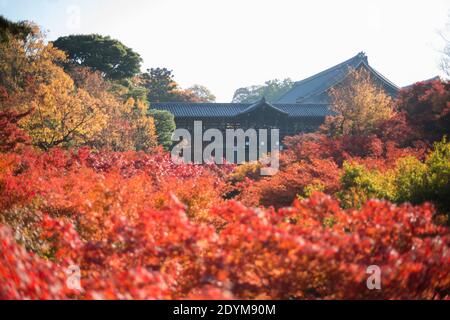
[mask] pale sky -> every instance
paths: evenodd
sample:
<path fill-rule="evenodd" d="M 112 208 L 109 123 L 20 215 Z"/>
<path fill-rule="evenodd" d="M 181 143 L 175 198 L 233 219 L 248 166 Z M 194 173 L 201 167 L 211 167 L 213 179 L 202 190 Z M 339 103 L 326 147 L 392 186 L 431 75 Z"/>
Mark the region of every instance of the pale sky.
<path fill-rule="evenodd" d="M 54 40 L 61 35 L 96 33 L 116 38 L 139 53 L 144 60 L 143 70 L 152 67 L 166 67 L 174 71 L 176 81 L 184 88 L 197 83 L 205 85 L 216 95 L 219 102 L 230 102 L 236 88 L 262 83 L 267 80 L 288 77 L 299 80 L 343 61 L 364 50 L 368 56 L 370 64 L 397 85 L 402 86 L 440 74 L 439 61 L 444 42 L 438 33 L 443 30 L 449 20 L 450 0 L 315 0 L 307 1 L 271 0 L 34 0 L 0 0 L 0 13 L 12 20 L 33 20 L 48 31 L 48 40 Z"/>

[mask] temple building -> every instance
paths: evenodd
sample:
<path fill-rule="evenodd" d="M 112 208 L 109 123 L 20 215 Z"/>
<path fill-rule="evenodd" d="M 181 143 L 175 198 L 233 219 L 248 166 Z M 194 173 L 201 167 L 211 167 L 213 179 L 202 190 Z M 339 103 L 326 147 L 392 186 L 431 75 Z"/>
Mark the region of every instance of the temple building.
<path fill-rule="evenodd" d="M 213 128 L 224 130 L 231 128 L 240 128 L 245 130 L 249 128 L 268 129 L 279 128 L 281 140 L 285 135 L 293 135 L 298 133 L 315 131 L 324 121 L 326 116 L 331 115 L 329 91 L 345 79 L 350 69 L 365 68 L 371 76 L 390 96 L 395 97 L 399 91 L 398 87 L 369 65 L 367 56 L 362 52 L 339 64 L 303 80 L 296 82 L 293 87 L 276 101 L 271 103 L 263 99 L 252 104 L 244 103 L 182 103 L 178 102 L 158 103 L 152 103 L 151 108 L 170 111 L 175 117 L 177 128 L 185 128 L 192 132 L 194 121 L 202 121 L 204 129 Z"/>

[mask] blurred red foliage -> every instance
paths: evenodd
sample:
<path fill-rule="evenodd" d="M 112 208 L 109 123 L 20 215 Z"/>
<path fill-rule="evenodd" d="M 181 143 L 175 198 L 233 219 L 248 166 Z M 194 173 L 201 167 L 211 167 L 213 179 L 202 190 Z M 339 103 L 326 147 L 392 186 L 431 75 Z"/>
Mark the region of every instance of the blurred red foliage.
<path fill-rule="evenodd" d="M 7 111 L 0 111 L 0 152 L 9 152 L 16 151 L 25 145 L 29 145 L 31 141 L 27 134 L 23 131 L 17 126 L 17 122 L 22 118 L 28 115 L 30 112 L 19 114 L 15 112 Z"/>
<path fill-rule="evenodd" d="M 53 240 L 59 249 L 55 261 L 45 261 L 17 245 L 8 228 L 0 228 L 1 260 L 0 268 L 1 298 L 28 299 L 158 299 L 181 298 L 214 299 L 231 298 L 286 299 L 290 298 L 313 299 L 427 299 L 448 298 L 450 291 L 450 239 L 448 229 L 432 225 L 432 208 L 428 206 L 414 207 L 407 205 L 396 207 L 388 203 L 372 201 L 359 210 L 342 210 L 336 201 L 317 192 L 310 199 L 296 202 L 293 207 L 279 210 L 251 209 L 233 201 L 214 209 L 211 214 L 223 222 L 218 228 L 190 221 L 178 203 L 163 211 L 143 212 L 139 222 L 131 223 L 119 218 L 108 236 L 100 241 L 79 242 L 73 238 L 73 229 L 60 226 L 53 231 L 61 235 Z M 64 269 L 72 256 L 82 270 L 82 291 L 69 290 L 65 282 Z M 382 290 L 370 290 L 366 287 L 367 269 L 371 264 L 381 267 Z M 55 222 L 44 221 L 47 227 Z"/>

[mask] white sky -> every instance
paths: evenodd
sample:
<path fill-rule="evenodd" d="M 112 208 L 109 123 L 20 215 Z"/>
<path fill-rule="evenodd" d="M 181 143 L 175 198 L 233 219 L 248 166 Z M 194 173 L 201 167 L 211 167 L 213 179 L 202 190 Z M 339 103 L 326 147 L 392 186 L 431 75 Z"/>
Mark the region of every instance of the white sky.
<path fill-rule="evenodd" d="M 0 13 L 13 20 L 33 20 L 49 31 L 49 41 L 61 36 L 76 33 L 98 33 L 116 38 L 139 53 L 144 60 L 143 69 L 154 67 L 165 67 L 173 69 L 177 82 L 186 87 L 196 83 L 205 85 L 218 97 L 217 101 L 229 102 L 236 88 L 262 83 L 269 79 L 290 77 L 294 80 L 299 80 L 356 55 L 360 51 L 366 51 L 371 65 L 395 83 L 402 86 L 440 74 L 439 66 L 440 52 L 445 44 L 437 32 L 445 28 L 450 8 L 450 0 L 344 0 L 278 1 L 251 0 L 108 0 L 0 0 Z"/>

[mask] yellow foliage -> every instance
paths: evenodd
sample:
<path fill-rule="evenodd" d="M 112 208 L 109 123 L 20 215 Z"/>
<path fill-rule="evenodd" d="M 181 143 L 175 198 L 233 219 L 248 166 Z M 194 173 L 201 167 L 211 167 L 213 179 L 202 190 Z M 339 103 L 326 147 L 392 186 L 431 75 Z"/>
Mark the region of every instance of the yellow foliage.
<path fill-rule="evenodd" d="M 38 85 L 35 93 L 28 106 L 34 110 L 32 114 L 22 120 L 21 126 L 28 131 L 33 140 L 34 144 L 42 148 L 47 149 L 57 145 L 77 145 L 85 143 L 93 138 L 96 134 L 100 132 L 105 125 L 107 120 L 107 116 L 100 100 L 93 98 L 85 90 L 75 88 L 73 81 L 61 68 L 54 66 L 52 77 L 46 82 Z"/>
<path fill-rule="evenodd" d="M 233 171 L 230 175 L 231 180 L 238 181 L 243 181 L 246 177 L 251 178 L 257 177 L 260 176 L 260 170 L 262 166 L 260 162 L 254 161 L 252 162 L 247 162 L 235 167 Z"/>
<path fill-rule="evenodd" d="M 59 146 L 69 147 L 85 145 L 119 151 L 134 150 L 150 150 L 157 142 L 155 126 L 152 118 L 147 117 L 148 105 L 144 102 L 125 98 L 128 88 L 124 87 L 114 87 L 98 73 L 90 71 L 86 68 L 70 67 L 68 73 L 60 65 L 67 60 L 65 53 L 44 42 L 44 37 L 37 27 L 33 26 L 35 32 L 26 41 L 16 40 L 0 44 L 0 87 L 4 87 L 8 93 L 8 98 L 1 100 L 0 110 L 10 109 L 21 112 L 32 110 L 30 115 L 22 119 L 19 125 L 29 133 L 34 144 L 44 149 Z"/>
<path fill-rule="evenodd" d="M 340 84 L 332 88 L 330 92 L 332 100 L 332 108 L 337 114 L 336 116 L 328 117 L 322 129 L 333 136 L 346 135 L 366 135 L 372 133 L 382 121 L 390 118 L 393 113 L 393 100 L 385 93 L 383 89 L 376 85 L 368 72 L 364 69 L 350 69 L 347 78 Z"/>
<path fill-rule="evenodd" d="M 130 98 L 123 103 L 117 102 L 109 104 L 108 117 L 108 125 L 103 129 L 98 138 L 96 145 L 101 148 L 115 151 L 138 150 L 148 151 L 157 144 L 156 130 L 153 118 L 147 117 L 147 104 L 142 101 L 136 101 L 132 98 Z"/>

